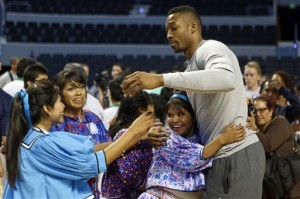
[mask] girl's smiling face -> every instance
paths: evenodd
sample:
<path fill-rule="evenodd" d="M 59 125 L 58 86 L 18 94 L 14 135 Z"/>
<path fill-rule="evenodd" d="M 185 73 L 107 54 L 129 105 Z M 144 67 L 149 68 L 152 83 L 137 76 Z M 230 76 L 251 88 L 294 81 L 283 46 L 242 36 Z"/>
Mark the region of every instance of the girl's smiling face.
<path fill-rule="evenodd" d="M 193 135 L 194 127 L 194 123 L 195 119 L 190 112 L 184 109 L 184 108 L 177 105 L 177 106 L 173 104 L 170 104 L 168 109 L 167 116 L 167 122 L 172 131 L 182 136 L 183 137 L 190 137 Z"/>

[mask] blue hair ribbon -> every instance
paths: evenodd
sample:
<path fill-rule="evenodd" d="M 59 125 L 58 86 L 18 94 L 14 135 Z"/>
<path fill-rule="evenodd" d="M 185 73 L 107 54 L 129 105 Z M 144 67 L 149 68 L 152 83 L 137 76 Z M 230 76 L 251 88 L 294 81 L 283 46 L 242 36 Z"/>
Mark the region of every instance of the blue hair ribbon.
<path fill-rule="evenodd" d="M 177 93 L 173 94 L 170 98 L 170 100 L 171 100 L 175 98 L 179 98 L 187 102 L 187 103 L 191 103 L 190 102 L 187 96 L 184 95 L 179 93 Z"/>
<path fill-rule="evenodd" d="M 32 127 L 32 123 L 30 113 L 29 98 L 28 93 L 23 89 L 17 93 L 16 94 L 15 96 L 19 95 L 22 100 L 23 104 L 24 111 L 27 123 L 28 123 L 29 127 Z"/>

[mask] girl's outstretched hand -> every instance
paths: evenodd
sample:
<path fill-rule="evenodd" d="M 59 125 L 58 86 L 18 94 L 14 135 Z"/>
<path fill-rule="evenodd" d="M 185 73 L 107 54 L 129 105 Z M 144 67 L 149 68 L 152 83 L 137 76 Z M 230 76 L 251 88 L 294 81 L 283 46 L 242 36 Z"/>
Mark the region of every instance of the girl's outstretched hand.
<path fill-rule="evenodd" d="M 147 133 L 150 128 L 154 125 L 155 119 L 155 114 L 152 112 L 148 112 L 141 114 L 131 125 L 127 131 L 133 133 L 135 138 L 135 139 L 139 140 L 143 140 L 147 138 Z"/>

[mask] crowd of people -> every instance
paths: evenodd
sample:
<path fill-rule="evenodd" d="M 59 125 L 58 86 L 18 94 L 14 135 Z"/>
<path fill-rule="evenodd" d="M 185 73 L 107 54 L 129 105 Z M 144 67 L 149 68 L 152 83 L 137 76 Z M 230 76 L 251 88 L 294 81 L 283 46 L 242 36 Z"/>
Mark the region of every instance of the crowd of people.
<path fill-rule="evenodd" d="M 155 199 L 166 198 L 170 199 L 229 198 L 245 199 L 274 198 L 300 198 L 300 181 L 294 181 L 291 188 L 280 194 L 266 186 L 264 182 L 266 159 L 274 153 L 279 157 L 292 156 L 297 132 L 300 131 L 300 106 L 299 85 L 294 85 L 293 77 L 282 70 L 268 76 L 262 73 L 258 62 L 251 60 L 244 66 L 240 66 L 236 55 L 224 44 L 218 41 L 205 39 L 202 35 L 202 22 L 197 11 L 191 6 L 179 6 L 171 9 L 168 13 L 165 24 L 168 42 L 175 53 L 183 53 L 186 58 L 185 70 L 161 74 L 143 71 L 134 72 L 124 69 L 121 63 L 117 63 L 112 66 L 110 75 L 106 70 L 97 74 L 92 87 L 88 86 L 89 65 L 82 63 L 67 63 L 55 77 L 49 77 L 47 67 L 34 59 L 13 57 L 11 61 L 11 69 L 0 76 L 0 125 L 1 137 L 0 172 L 3 188 L 3 198 L 86 198 Z"/>

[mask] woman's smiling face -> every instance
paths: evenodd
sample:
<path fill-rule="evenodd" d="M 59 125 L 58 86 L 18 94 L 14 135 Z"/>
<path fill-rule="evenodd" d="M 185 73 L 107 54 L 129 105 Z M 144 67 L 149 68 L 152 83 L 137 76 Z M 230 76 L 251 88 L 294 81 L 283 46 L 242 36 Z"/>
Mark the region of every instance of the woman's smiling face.
<path fill-rule="evenodd" d="M 190 112 L 181 107 L 177 106 L 173 105 L 175 104 L 170 104 L 167 114 L 167 122 L 172 131 L 182 136 L 183 137 L 191 137 L 193 134 L 194 127 L 194 123 L 195 117 L 194 119 Z"/>
<path fill-rule="evenodd" d="M 73 82 L 67 82 L 62 91 L 62 101 L 64 102 L 66 111 L 77 110 L 81 110 L 83 107 L 86 101 L 87 92 L 84 84 L 81 84 Z"/>

